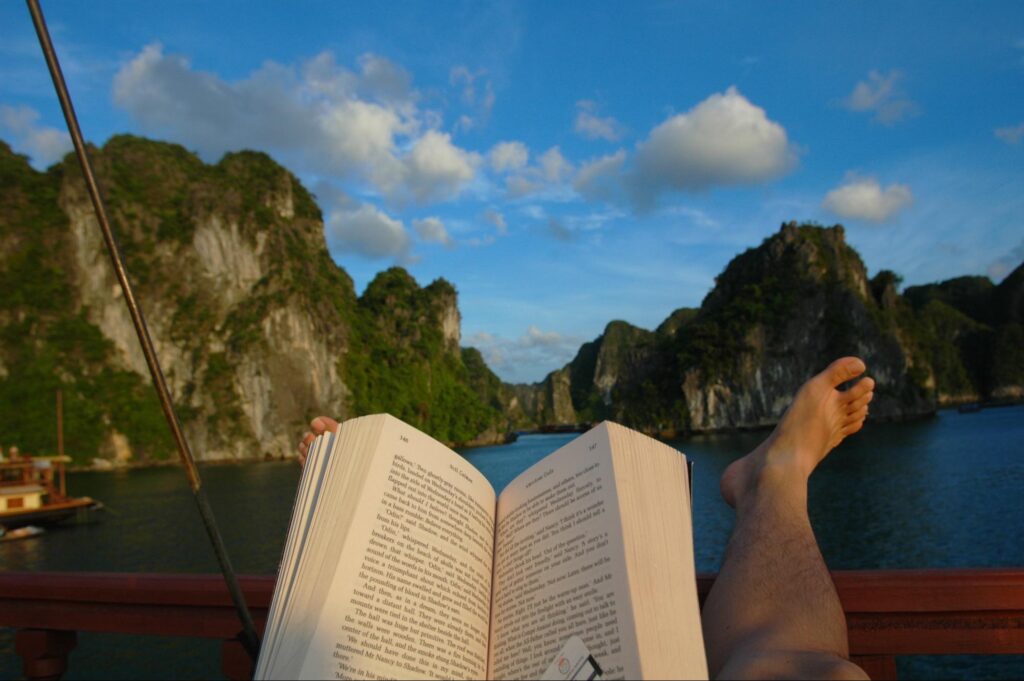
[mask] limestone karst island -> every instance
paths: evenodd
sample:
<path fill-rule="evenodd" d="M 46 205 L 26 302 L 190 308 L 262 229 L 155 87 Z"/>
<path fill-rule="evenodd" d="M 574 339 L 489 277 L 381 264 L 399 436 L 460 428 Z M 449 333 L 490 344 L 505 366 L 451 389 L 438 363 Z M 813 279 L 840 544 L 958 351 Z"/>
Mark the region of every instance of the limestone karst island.
<path fill-rule="evenodd" d="M 327 254 L 320 208 L 294 175 L 260 152 L 232 153 L 210 166 L 180 146 L 119 135 L 91 153 L 187 436 L 200 459 L 253 459 L 291 455 L 296 437 L 316 413 L 348 417 L 385 410 L 447 443 L 465 445 L 501 442 L 512 432 L 610 419 L 660 435 L 763 426 L 774 422 L 799 384 L 835 356 L 850 353 L 865 358 L 879 384 L 871 418 L 899 420 L 927 416 L 943 405 L 989 400 L 1014 400 L 1024 395 L 1024 270 L 1020 266 L 996 287 L 987 277 L 962 277 L 900 291 L 900 274 L 884 270 L 869 279 L 864 261 L 845 241 L 843 228 L 787 223 L 771 237 L 733 258 L 699 308 L 678 308 L 653 331 L 610 320 L 602 336 L 582 345 L 572 362 L 535 384 L 503 384 L 474 348 L 461 346 L 457 291 L 442 278 L 422 287 L 401 267 L 381 272 L 359 296 L 350 278 Z M 67 447 L 79 465 L 141 463 L 173 458 L 174 453 L 73 156 L 41 173 L 0 142 L 0 404 L 18 405 L 19 419 L 3 419 L 0 443 L 18 442 L 26 452 L 52 449 L 53 395 L 62 389 Z"/>

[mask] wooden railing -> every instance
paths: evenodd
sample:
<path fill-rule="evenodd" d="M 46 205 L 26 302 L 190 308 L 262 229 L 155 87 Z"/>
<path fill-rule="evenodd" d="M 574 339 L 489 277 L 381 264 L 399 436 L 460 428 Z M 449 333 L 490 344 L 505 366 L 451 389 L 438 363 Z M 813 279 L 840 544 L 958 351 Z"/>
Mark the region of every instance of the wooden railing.
<path fill-rule="evenodd" d="M 222 640 L 222 672 L 230 679 L 250 678 L 252 667 L 236 637 L 240 627 L 222 577 L 214 575 L 112 574 L 98 573 L 0 573 L 0 627 L 16 629 L 15 646 L 28 679 L 58 679 L 65 671 L 79 631 L 215 638 Z M 851 655 L 874 678 L 896 678 L 895 656 L 921 654 L 1024 654 L 1024 569 L 969 569 L 965 570 L 843 571 L 832 573 L 848 620 Z M 239 579 L 258 627 L 262 630 L 274 586 L 273 576 L 252 576 Z M 703 574 L 697 581 L 703 599 L 715 577 Z"/>

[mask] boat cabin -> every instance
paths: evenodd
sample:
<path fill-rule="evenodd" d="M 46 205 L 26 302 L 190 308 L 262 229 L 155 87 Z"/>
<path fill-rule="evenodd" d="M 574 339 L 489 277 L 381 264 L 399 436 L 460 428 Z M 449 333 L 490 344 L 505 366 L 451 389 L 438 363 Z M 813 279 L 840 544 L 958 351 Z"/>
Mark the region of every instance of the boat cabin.
<path fill-rule="evenodd" d="M 6 511 L 24 509 L 37 509 L 42 506 L 43 496 L 46 491 L 43 487 L 35 485 L 0 486 L 0 511 Z"/>
<path fill-rule="evenodd" d="M 9 529 L 23 526 L 29 523 L 47 524 L 61 521 L 85 509 L 98 507 L 97 503 L 88 497 L 74 498 L 67 495 L 65 465 L 72 460 L 66 456 L 23 457 L 0 461 L 0 526 Z"/>

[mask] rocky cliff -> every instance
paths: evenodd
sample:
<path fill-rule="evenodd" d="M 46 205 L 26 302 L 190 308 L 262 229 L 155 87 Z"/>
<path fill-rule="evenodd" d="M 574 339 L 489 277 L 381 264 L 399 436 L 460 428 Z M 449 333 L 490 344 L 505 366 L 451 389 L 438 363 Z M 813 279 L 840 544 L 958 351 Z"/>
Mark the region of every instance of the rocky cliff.
<path fill-rule="evenodd" d="M 571 363 L 533 387 L 534 398 L 523 397 L 524 387 L 519 388 L 520 402 L 534 406 L 531 415 L 542 423 L 571 423 L 612 418 L 652 433 L 703 431 L 766 426 L 776 422 L 799 385 L 838 356 L 852 353 L 865 359 L 878 385 L 871 418 L 892 420 L 913 418 L 932 413 L 937 406 L 971 400 L 1020 396 L 1024 378 L 1024 336 L 1020 323 L 1024 276 L 1020 267 L 996 288 L 985 278 L 966 278 L 898 293 L 899 276 L 885 270 L 870 280 L 860 256 L 846 244 L 843 228 L 789 224 L 762 244 L 732 259 L 698 310 L 678 309 L 652 333 L 614 321 L 597 340 L 583 345 Z"/>
<path fill-rule="evenodd" d="M 315 202 L 294 176 L 261 153 L 231 153 L 211 167 L 181 147 L 120 135 L 90 154 L 182 423 L 198 459 L 289 455 L 309 419 L 320 412 L 346 417 L 385 409 L 448 442 L 484 441 L 502 436 L 507 420 L 475 393 L 459 347 L 459 315 L 454 287 L 441 279 L 422 289 L 404 270 L 388 270 L 357 297 L 351 279 L 332 261 L 325 246 L 321 214 Z M 149 384 L 148 373 L 73 157 L 40 174 L 0 142 L 0 334 L 4 340 L 0 352 L 0 444 L 16 444 L 24 451 L 45 452 L 54 450 L 54 393 L 63 390 L 68 451 L 78 458 L 159 459 L 172 454 L 166 427 Z"/>
<path fill-rule="evenodd" d="M 999 400 L 1024 398 L 1024 264 L 1012 272 L 997 287 L 987 277 L 961 277 L 935 284 L 908 288 L 903 295 L 909 305 L 918 343 L 930 351 L 935 380 L 936 395 L 940 404 L 990 399 Z"/>
<path fill-rule="evenodd" d="M 384 410 L 449 443 L 482 444 L 502 441 L 509 430 L 611 419 L 658 434 L 763 426 L 776 422 L 798 385 L 839 354 L 864 357 L 878 385 L 871 418 L 904 419 L 931 413 L 940 405 L 979 399 L 1020 399 L 1024 394 L 1024 266 L 996 286 L 986 278 L 965 277 L 899 292 L 900 277 L 886 270 L 869 279 L 859 255 L 845 243 L 843 228 L 791 224 L 730 262 L 699 309 L 677 309 L 653 332 L 614 320 L 567 365 L 536 385 L 505 385 L 490 371 L 477 350 L 461 347 L 456 289 L 443 279 L 422 287 L 401 267 L 381 272 L 358 297 L 351 280 L 326 251 L 320 209 L 298 180 L 264 154 L 242 151 L 209 166 L 179 146 L 119 135 L 90 153 L 186 434 L 199 459 L 287 456 L 311 417 L 322 412 L 344 418 Z M 0 444 L 39 454 L 56 450 L 54 394 L 63 393 L 67 449 L 80 463 L 98 457 L 122 461 L 173 457 L 172 445 L 74 158 L 39 173 L 0 141 Z"/>

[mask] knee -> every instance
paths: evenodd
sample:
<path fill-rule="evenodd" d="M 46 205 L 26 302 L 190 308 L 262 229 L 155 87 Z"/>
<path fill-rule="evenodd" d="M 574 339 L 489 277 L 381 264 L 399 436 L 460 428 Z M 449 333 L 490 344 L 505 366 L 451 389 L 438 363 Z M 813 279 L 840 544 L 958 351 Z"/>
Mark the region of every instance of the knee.
<path fill-rule="evenodd" d="M 827 660 L 820 660 L 818 670 L 812 677 L 834 681 L 854 681 L 869 680 L 870 678 L 862 668 L 849 660 L 832 654 L 823 654 L 820 656 L 830 658 Z"/>
<path fill-rule="evenodd" d="M 786 651 L 750 651 L 736 656 L 728 661 L 717 674 L 717 679 L 821 679 L 827 681 L 859 681 L 869 679 L 868 675 L 856 664 L 833 653 L 821 652 Z"/>

